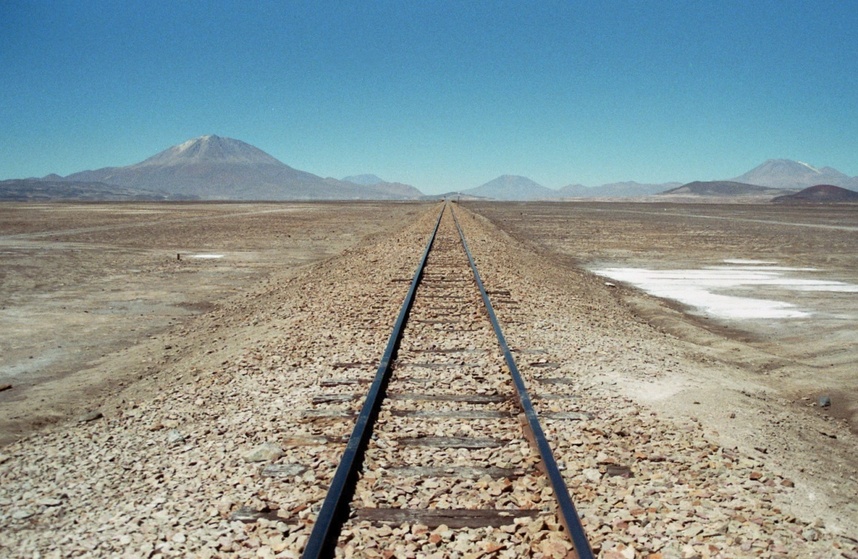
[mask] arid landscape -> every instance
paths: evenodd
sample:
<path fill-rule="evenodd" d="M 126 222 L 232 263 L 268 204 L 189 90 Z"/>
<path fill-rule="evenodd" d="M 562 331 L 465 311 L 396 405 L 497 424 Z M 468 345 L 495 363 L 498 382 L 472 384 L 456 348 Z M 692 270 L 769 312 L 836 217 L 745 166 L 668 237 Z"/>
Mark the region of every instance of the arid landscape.
<path fill-rule="evenodd" d="M 724 293 L 789 301 L 812 311 L 804 318 L 723 320 L 669 299 L 653 298 L 630 285 L 618 285 L 604 278 L 617 303 L 625 308 L 628 319 L 642 322 L 674 338 L 676 349 L 690 349 L 701 366 L 682 371 L 673 369 L 647 379 L 635 379 L 618 370 L 603 376 L 631 398 L 675 417 L 696 417 L 730 443 L 743 447 L 807 479 L 809 499 L 835 516 L 858 518 L 854 503 L 858 490 L 858 464 L 855 434 L 858 430 L 858 329 L 858 300 L 853 289 L 858 282 L 858 215 L 854 206 L 780 207 L 767 204 L 628 204 L 606 203 L 556 204 L 472 204 L 467 206 L 545 258 L 575 269 L 592 270 L 612 266 L 686 270 L 720 266 L 727 262 L 762 262 L 804 271 L 804 275 L 846 284 L 848 291 L 791 291 L 783 286 L 768 287 L 762 294 L 726 287 Z"/>
<path fill-rule="evenodd" d="M 854 295 L 858 280 L 858 212 L 853 205 L 788 208 L 769 205 L 723 204 L 578 204 L 491 204 L 470 206 L 521 241 L 539 248 L 547 257 L 563 261 L 571 266 L 592 270 L 608 266 L 639 267 L 661 270 L 712 268 L 731 263 L 763 263 L 804 272 L 804 276 L 842 284 L 849 289 L 841 291 L 828 287 L 819 291 L 789 291 L 788 284 L 771 286 L 761 295 L 748 292 L 748 287 L 722 287 L 723 292 L 780 299 L 811 311 L 803 318 L 777 320 L 750 317 L 740 320 L 720 319 L 664 299 L 654 299 L 632 289 L 617 289 L 618 297 L 643 319 L 681 338 L 712 348 L 720 359 L 752 372 L 797 405 L 815 404 L 819 395 L 838 393 L 823 413 L 847 421 L 854 432 L 858 430 L 858 379 L 854 372 L 858 358 L 856 322 L 858 318 L 858 298 Z"/>
<path fill-rule="evenodd" d="M 422 208 L 416 205 L 367 203 L 267 204 L 7 204 L 0 208 L 0 252 L 2 287 L 0 294 L 0 385 L 12 385 L 0 394 L 0 442 L 7 443 L 37 427 L 93 411 L 101 397 L 144 378 L 170 361 L 189 357 L 165 333 L 181 330 L 188 319 L 213 310 L 274 273 L 289 275 L 307 264 L 331 258 L 365 237 L 396 229 Z M 223 340 L 213 336 L 184 351 L 206 353 Z"/>
<path fill-rule="evenodd" d="M 0 554 L 11 556 L 270 556 L 297 557 L 308 524 L 242 524 L 229 520 L 242 506 L 295 511 L 305 521 L 336 463 L 336 451 L 287 443 L 307 434 L 299 416 L 337 362 L 377 360 L 421 248 L 438 203 L 271 203 L 6 204 L 0 210 L 0 385 L 12 386 L 0 393 Z M 604 557 L 858 557 L 858 440 L 857 299 L 853 292 L 798 292 L 766 286 L 765 297 L 791 301 L 812 312 L 800 319 L 722 320 L 592 272 L 605 266 L 695 270 L 732 261 L 776 263 L 816 278 L 858 285 L 858 215 L 853 207 L 792 207 L 767 204 L 461 203 L 466 232 L 489 289 L 508 290 L 513 303 L 498 313 L 526 377 L 534 384 L 546 362 L 557 362 L 580 394 L 575 407 L 594 416 L 578 430 L 549 429 L 596 549 Z M 251 445 L 265 441 L 280 441 L 290 461 L 312 463 L 313 470 L 289 487 L 259 486 L 258 471 L 238 457 Z M 585 452 L 635 462 L 631 479 L 608 478 Z M 659 521 L 630 521 L 653 491 L 659 495 Z M 485 558 L 515 556 L 501 546 Z"/>

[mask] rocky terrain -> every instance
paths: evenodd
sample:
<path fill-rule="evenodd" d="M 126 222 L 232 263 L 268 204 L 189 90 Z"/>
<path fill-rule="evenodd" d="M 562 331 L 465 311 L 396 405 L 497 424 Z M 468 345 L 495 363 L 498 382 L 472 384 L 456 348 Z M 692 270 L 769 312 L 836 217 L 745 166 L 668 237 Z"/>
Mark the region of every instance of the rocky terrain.
<path fill-rule="evenodd" d="M 297 269 L 270 270 L 202 315 L 179 321 L 159 334 L 154 342 L 160 357 L 127 385 L 88 401 L 86 413 L 7 445 L 0 450 L 0 554 L 11 557 L 189 557 L 298 557 L 336 463 L 340 446 L 325 441 L 344 426 L 305 421 L 313 399 L 326 392 L 324 379 L 362 376 L 375 368 L 411 276 L 439 206 L 424 207 L 419 217 L 393 213 L 400 220 L 387 225 L 388 233 L 343 246 L 336 257 Z M 603 558 L 782 557 L 858 557 L 855 464 L 843 459 L 858 448 L 847 424 L 808 414 L 793 418 L 752 379 L 737 380 L 742 369 L 715 350 L 715 337 L 691 340 L 665 328 L 657 313 L 646 314 L 560 252 L 548 252 L 540 237 L 515 224 L 522 210 L 518 205 L 500 209 L 476 208 L 493 221 L 461 209 L 460 217 L 488 290 L 509 291 L 509 304 L 499 309 L 499 317 L 529 385 L 538 386 L 559 378 L 577 398 L 564 410 L 587 414 L 578 422 L 546 422 L 546 429 L 596 551 Z M 448 530 L 392 526 L 402 541 L 401 557 L 520 557 L 523 550 L 511 549 L 501 528 L 492 547 L 472 552 Z M 666 391 L 692 377 L 728 385 L 727 400 L 707 402 L 705 390 L 692 391 L 693 402 L 674 410 L 644 397 L 648 391 Z M 825 432 L 826 475 L 781 451 L 781 441 L 803 450 L 804 441 L 791 438 L 799 427 Z M 781 432 L 766 448 L 755 437 L 737 442 L 727 426 L 733 420 L 761 436 Z M 565 557 L 568 548 L 532 538 L 531 557 Z M 354 547 L 341 556 L 386 557 L 384 549 Z M 520 522 L 510 529 L 526 534 L 532 526 Z M 343 368 L 342 363 L 364 363 L 367 370 Z M 558 405 L 545 399 L 544 411 Z"/>

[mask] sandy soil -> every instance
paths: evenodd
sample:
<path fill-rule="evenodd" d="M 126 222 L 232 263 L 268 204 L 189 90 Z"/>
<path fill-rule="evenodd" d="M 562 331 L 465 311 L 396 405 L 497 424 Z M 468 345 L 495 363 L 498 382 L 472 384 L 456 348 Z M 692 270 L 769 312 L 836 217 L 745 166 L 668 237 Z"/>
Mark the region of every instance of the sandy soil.
<path fill-rule="evenodd" d="M 0 372 L 0 386 L 12 385 L 0 393 L 0 444 L 8 443 L 43 426 L 89 413 L 102 398 L 193 352 L 205 355 L 223 340 L 199 338 L 197 347 L 172 341 L 177 339 L 187 342 L 192 329 L 188 325 L 195 316 L 210 312 L 275 271 L 281 275 L 338 254 L 364 238 L 398 229 L 422 208 L 415 204 L 337 203 L 285 204 L 5 204 L 0 207 Z"/>

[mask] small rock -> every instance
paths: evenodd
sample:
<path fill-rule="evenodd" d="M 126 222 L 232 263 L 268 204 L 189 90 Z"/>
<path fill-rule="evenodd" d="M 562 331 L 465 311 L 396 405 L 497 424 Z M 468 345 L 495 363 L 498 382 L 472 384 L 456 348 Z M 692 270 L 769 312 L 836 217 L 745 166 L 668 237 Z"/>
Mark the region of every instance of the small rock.
<path fill-rule="evenodd" d="M 79 422 L 82 423 L 91 422 L 99 419 L 103 417 L 103 415 L 100 411 L 92 411 L 84 415 L 79 418 Z"/>
<path fill-rule="evenodd" d="M 265 443 L 256 447 L 250 451 L 244 454 L 243 459 L 248 462 L 255 462 L 272 461 L 283 456 L 283 450 L 278 445 L 271 443 Z"/>
<path fill-rule="evenodd" d="M 600 480 L 602 476 L 601 472 L 597 469 L 593 468 L 583 469 L 582 473 L 586 479 L 592 482 L 595 482 Z"/>
<path fill-rule="evenodd" d="M 259 507 L 257 506 L 247 506 L 245 507 L 241 507 L 230 515 L 230 521 L 235 521 L 249 523 L 257 522 L 261 519 L 273 520 L 277 518 L 277 511 L 272 511 L 266 506 Z"/>
<path fill-rule="evenodd" d="M 11 515 L 13 519 L 22 520 L 32 517 L 35 514 L 31 511 L 25 510 L 20 509 L 15 511 Z"/>
<path fill-rule="evenodd" d="M 604 285 L 611 288 L 616 287 L 616 284 L 615 284 L 611 282 L 604 282 Z"/>
<path fill-rule="evenodd" d="M 11 389 L 13 385 L 9 384 L 0 384 L 0 392 Z"/>
<path fill-rule="evenodd" d="M 2 464 L 6 462 L 10 459 L 10 456 L 4 454 L 0 454 L 0 464 Z"/>
<path fill-rule="evenodd" d="M 802 537 L 807 541 L 817 541 L 819 538 L 819 534 L 816 530 L 812 528 L 808 528 L 802 532 Z"/>
<path fill-rule="evenodd" d="M 606 467 L 606 475 L 611 476 L 616 476 L 623 477 L 627 478 L 634 477 L 630 467 L 623 465 L 611 464 Z"/>
<path fill-rule="evenodd" d="M 693 538 L 703 532 L 703 528 L 698 525 L 694 525 L 687 528 L 681 532 L 682 536 L 689 538 Z"/>
<path fill-rule="evenodd" d="M 62 504 L 62 500 L 53 498 L 46 498 L 41 500 L 37 503 L 40 505 L 51 507 L 56 506 L 58 506 Z"/>
<path fill-rule="evenodd" d="M 825 408 L 826 407 L 830 407 L 831 405 L 831 400 L 830 396 L 826 395 L 821 395 L 823 396 L 819 396 L 817 402 L 819 407 Z"/>
<path fill-rule="evenodd" d="M 285 477 L 290 477 L 298 475 L 302 473 L 306 470 L 305 466 L 298 464 L 290 463 L 292 464 L 270 464 L 264 467 L 261 473 L 263 476 L 280 478 Z"/>
<path fill-rule="evenodd" d="M 166 437 L 168 445 L 178 444 L 182 442 L 186 439 L 185 435 L 179 431 L 174 429 L 168 432 Z"/>

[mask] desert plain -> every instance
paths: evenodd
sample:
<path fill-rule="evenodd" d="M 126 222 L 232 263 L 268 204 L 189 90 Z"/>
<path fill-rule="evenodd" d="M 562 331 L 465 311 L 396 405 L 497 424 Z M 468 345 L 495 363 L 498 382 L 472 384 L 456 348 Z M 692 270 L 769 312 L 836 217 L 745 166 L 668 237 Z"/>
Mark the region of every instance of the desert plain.
<path fill-rule="evenodd" d="M 303 537 L 297 528 L 240 537 L 230 515 L 253 499 L 274 503 L 278 498 L 251 492 L 253 469 L 238 465 L 241 447 L 272 438 L 263 429 L 300 430 L 287 411 L 277 418 L 239 405 L 256 397 L 243 393 L 245 370 L 260 371 L 269 384 L 286 375 L 280 398 L 297 410 L 310 395 L 325 356 L 377 355 L 401 296 L 394 288 L 387 304 L 362 307 L 356 290 L 384 292 L 412 270 L 423 241 L 420 228 L 439 207 L 438 203 L 331 203 L 4 204 L 0 209 L 0 384 L 0 441 L 0 518 L 5 526 L 0 551 L 9 556 L 113 556 L 291 556 Z M 853 206 L 796 207 L 759 204 L 579 203 L 510 203 L 462 202 L 487 287 L 511 291 L 521 309 L 499 312 L 527 368 L 527 347 L 539 347 L 579 379 L 582 397 L 606 426 L 620 409 L 653 418 L 646 429 L 700 437 L 676 450 L 727 449 L 752 475 L 737 485 L 743 516 L 720 519 L 723 512 L 698 513 L 700 525 L 724 521 L 716 531 L 679 519 L 661 534 L 624 532 L 630 523 L 610 517 L 621 504 L 583 496 L 581 507 L 593 531 L 594 546 L 605 557 L 694 556 L 857 557 L 858 511 L 858 296 L 851 290 L 794 290 L 788 278 L 825 280 L 841 286 L 858 286 L 858 212 Z M 776 267 L 791 275 L 779 286 L 723 286 L 718 293 L 784 301 L 803 311 L 798 317 L 721 317 L 597 273 L 604 269 L 695 270 L 733 266 Z M 79 504 L 64 480 L 96 448 L 105 449 L 104 471 L 139 459 L 141 440 L 149 462 L 182 450 L 184 457 L 222 442 L 221 488 L 207 488 L 220 496 L 133 486 L 122 511 L 109 513 L 123 494 L 122 476 L 89 471 L 89 492 L 102 509 Z M 177 523 L 143 520 L 153 510 L 188 510 L 197 506 L 202 517 Z M 230 375 L 232 396 L 209 399 L 194 392 L 216 390 L 201 375 Z M 758 523 L 762 536 L 730 539 L 729 523 Z M 203 427 L 202 408 L 219 420 L 243 425 L 236 433 Z M 755 516 L 757 485 L 776 492 L 763 500 L 773 512 Z M 183 472 L 157 478 L 166 485 L 199 474 Z M 201 467 L 201 460 L 188 458 L 187 471 Z M 668 502 L 676 487 L 662 488 Z M 574 500 L 578 480 L 569 480 Z M 123 531 L 130 518 L 136 527 Z"/>

